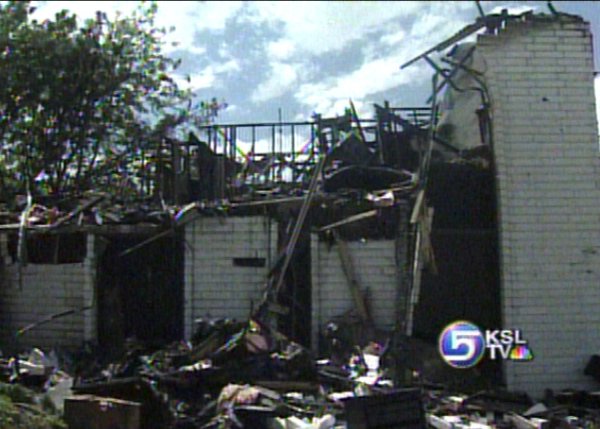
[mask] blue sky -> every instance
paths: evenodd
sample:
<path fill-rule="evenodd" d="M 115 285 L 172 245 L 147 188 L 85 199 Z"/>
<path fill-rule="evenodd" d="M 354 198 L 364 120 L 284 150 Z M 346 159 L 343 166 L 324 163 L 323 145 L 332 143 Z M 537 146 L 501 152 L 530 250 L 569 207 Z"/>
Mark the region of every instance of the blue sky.
<path fill-rule="evenodd" d="M 398 69 L 402 63 L 441 41 L 476 19 L 478 12 L 474 1 L 456 2 L 159 2 L 157 25 L 176 28 L 169 36 L 169 41 L 178 43 L 177 47 L 168 46 L 168 54 L 183 59 L 179 77 L 182 85 L 188 85 L 183 76 L 189 74 L 191 87 L 201 99 L 217 98 L 225 100 L 230 106 L 221 114 L 220 123 L 276 121 L 281 107 L 283 120 L 307 120 L 313 112 L 329 115 L 341 114 L 352 97 L 360 114 L 370 116 L 372 104 L 388 100 L 396 106 L 422 106 L 430 94 L 431 68 L 423 61 L 403 70 Z M 92 17 L 98 7 L 113 17 L 115 12 L 129 13 L 137 6 L 137 2 L 37 2 L 37 18 L 49 17 L 65 7 L 83 18 Z M 600 2 L 552 2 L 557 10 L 581 15 L 591 23 L 594 36 L 596 70 L 600 70 Z M 485 2 L 481 3 L 486 13 L 507 8 L 514 13 L 531 9 L 548 14 L 546 2 Z M 595 81 L 596 97 L 600 98 L 600 76 Z"/>

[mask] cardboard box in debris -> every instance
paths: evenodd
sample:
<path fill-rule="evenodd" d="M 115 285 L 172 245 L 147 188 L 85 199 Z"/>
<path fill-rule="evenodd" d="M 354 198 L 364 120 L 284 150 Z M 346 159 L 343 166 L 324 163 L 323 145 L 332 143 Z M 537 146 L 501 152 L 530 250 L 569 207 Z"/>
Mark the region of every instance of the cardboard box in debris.
<path fill-rule="evenodd" d="M 450 387 L 429 383 L 416 371 L 402 381 L 389 356 L 393 349 L 388 344 L 366 341 L 364 347 L 337 344 L 329 358 L 317 359 L 306 349 L 255 319 L 242 323 L 224 319 L 199 322 L 196 334 L 190 343 L 175 343 L 160 350 L 149 350 L 142 344 L 131 340 L 121 360 L 105 364 L 91 348 L 69 357 L 33 350 L 30 356 L 1 360 L 2 381 L 26 385 L 40 393 L 44 392 L 61 409 L 64 403 L 64 418 L 69 428 L 123 429 L 246 428 L 309 429 L 350 428 L 389 428 L 484 429 L 493 427 L 522 429 L 591 428 L 600 424 L 600 393 L 566 391 L 554 394 L 548 390 L 543 402 L 535 403 L 526 395 L 498 390 L 485 390 L 468 395 L 454 391 Z M 594 373 L 595 358 L 590 361 L 587 372 Z M 71 375 L 58 369 L 67 366 Z"/>

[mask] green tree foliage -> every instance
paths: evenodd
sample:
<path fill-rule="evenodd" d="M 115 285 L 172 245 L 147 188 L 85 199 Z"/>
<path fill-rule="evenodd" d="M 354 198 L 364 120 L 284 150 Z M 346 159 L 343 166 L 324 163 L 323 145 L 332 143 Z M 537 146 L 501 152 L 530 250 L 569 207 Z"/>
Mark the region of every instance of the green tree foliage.
<path fill-rule="evenodd" d="M 66 424 L 53 412 L 45 410 L 36 403 L 34 392 L 19 385 L 4 384 L 0 382 L 0 429 L 66 429 Z"/>
<path fill-rule="evenodd" d="M 102 12 L 78 25 L 75 15 L 63 10 L 52 19 L 39 22 L 32 18 L 34 10 L 29 2 L 11 1 L 0 5 L 0 81 L 3 87 L 0 96 L 0 197 L 7 200 L 16 194 L 41 195 L 84 191 L 92 188 L 105 190 L 115 177 L 132 182 L 146 166 L 141 164 L 152 157 L 145 156 L 167 132 L 190 121 L 199 121 L 191 111 L 191 93 L 178 88 L 171 75 L 180 63 L 164 55 L 161 51 L 166 30 L 155 28 L 156 3 L 142 3 L 131 16 L 117 16 L 111 20 Z"/>

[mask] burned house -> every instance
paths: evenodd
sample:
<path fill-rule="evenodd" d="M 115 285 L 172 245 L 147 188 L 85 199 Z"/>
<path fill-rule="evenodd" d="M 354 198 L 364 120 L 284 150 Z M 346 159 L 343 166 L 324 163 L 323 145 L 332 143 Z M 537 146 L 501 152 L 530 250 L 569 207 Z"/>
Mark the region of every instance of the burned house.
<path fill-rule="evenodd" d="M 6 347 L 77 347 L 86 340 L 116 354 L 128 337 L 158 344 L 191 337 L 199 318 L 234 318 L 242 321 L 255 314 L 268 315 L 287 336 L 318 351 L 324 344 L 322 338 L 330 321 L 346 327 L 355 340 L 380 333 L 392 338 L 400 354 L 406 337 L 416 336 L 434 343 L 444 326 L 457 319 L 468 319 L 484 329 L 521 329 L 536 357 L 530 362 L 502 362 L 500 379 L 511 389 L 525 390 L 539 397 L 545 388 L 585 387 L 593 382 L 582 373 L 589 356 L 598 352 L 600 341 L 595 321 L 598 304 L 598 240 L 600 216 L 597 179 L 598 145 L 593 93 L 593 61 L 589 25 L 575 16 L 516 15 L 488 15 L 414 60 L 426 60 L 434 67 L 432 106 L 421 108 L 376 107 L 374 120 L 359 119 L 352 107 L 342 118 L 316 118 L 307 122 L 206 126 L 182 142 L 173 140 L 152 191 L 170 206 L 118 206 L 108 196 L 63 205 L 61 225 L 40 227 L 45 221 L 7 222 L 1 234 L 0 334 Z M 430 58 L 482 29 L 475 43 L 451 48 L 442 67 Z"/>

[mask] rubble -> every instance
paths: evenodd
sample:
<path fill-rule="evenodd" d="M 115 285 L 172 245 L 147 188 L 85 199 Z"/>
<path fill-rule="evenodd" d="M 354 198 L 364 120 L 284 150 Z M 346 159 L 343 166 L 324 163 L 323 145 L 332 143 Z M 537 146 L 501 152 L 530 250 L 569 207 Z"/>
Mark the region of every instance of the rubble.
<path fill-rule="evenodd" d="M 17 384 L 0 384 L 0 428 L 63 429 L 66 425 L 53 413 L 62 412 L 63 401 L 65 420 L 71 429 L 90 427 L 102 429 L 115 426 L 131 429 L 261 428 L 278 429 L 352 429 L 367 428 L 504 429 L 590 429 L 600 424 L 600 394 L 596 392 L 570 391 L 548 392 L 543 401 L 535 403 L 527 394 L 496 389 L 467 393 L 430 383 L 416 372 L 411 380 L 399 380 L 389 363 L 390 341 L 380 342 L 363 339 L 364 346 L 349 346 L 344 331 L 333 322 L 328 325 L 331 356 L 319 359 L 306 349 L 256 319 L 241 323 L 226 319 L 208 320 L 197 320 L 197 330 L 191 343 L 181 342 L 153 351 L 137 341 L 129 340 L 123 358 L 93 372 L 78 374 L 71 391 L 73 379 L 58 368 L 58 359 L 35 349 L 18 361 L 22 366 L 18 377 L 14 376 L 14 366 L 4 359 L 4 378 Z M 36 385 L 37 393 L 20 386 L 26 383 Z M 3 418 L 14 426 L 2 427 Z M 16 421 L 16 409 L 22 414 Z M 19 426 L 23 421 L 33 426 Z M 95 426 L 85 425 L 93 419 Z"/>
<path fill-rule="evenodd" d="M 380 364 L 380 356 L 384 351 L 383 347 L 374 342 L 361 349 L 356 349 L 344 364 L 334 364 L 329 360 L 317 361 L 310 351 L 257 320 L 251 319 L 243 325 L 230 320 L 198 321 L 196 333 L 191 344 L 178 343 L 147 354 L 142 345 L 131 341 L 122 360 L 111 364 L 94 376 L 80 379 L 73 389 L 74 393 L 113 398 L 140 403 L 140 420 L 142 428 L 259 427 L 330 428 L 344 421 L 344 412 L 349 397 L 379 394 L 393 391 L 393 382 L 385 377 L 385 370 Z"/>
<path fill-rule="evenodd" d="M 117 427 L 124 429 L 140 429 L 140 419 L 139 412 L 140 404 L 134 402 L 119 400 L 111 398 L 104 398 L 86 395 L 68 397 L 65 403 L 65 420 L 68 425 L 69 429 L 109 429 Z"/>
<path fill-rule="evenodd" d="M 80 379 L 73 389 L 74 393 L 139 403 L 140 428 L 276 428 L 312 429 L 349 428 L 422 428 L 426 426 L 439 429 L 485 429 L 489 428 L 546 429 L 551 427 L 588 428 L 600 416 L 600 404 L 595 395 L 578 392 L 562 392 L 551 397 L 556 405 L 534 402 L 527 395 L 496 390 L 481 391 L 470 394 L 454 392 L 443 386 L 427 383 L 421 378 L 401 382 L 390 377 L 393 373 L 388 365 L 389 342 L 367 341 L 365 347 L 348 346 L 344 335 L 334 323 L 330 323 L 329 328 L 333 354 L 328 358 L 318 359 L 307 350 L 254 318 L 243 324 L 227 319 L 211 320 L 197 320 L 197 330 L 191 343 L 175 343 L 166 348 L 149 352 L 139 343 L 130 341 L 123 359 L 108 366 L 97 374 Z"/>
<path fill-rule="evenodd" d="M 458 145 L 445 121 L 436 122 L 436 95 L 453 77 L 440 72 L 445 82 L 434 86 L 432 109 L 410 109 L 415 120 L 407 120 L 394 108 L 376 106 L 377 119 L 371 123 L 359 120 L 353 105 L 343 118 L 315 118 L 314 122 L 290 124 L 291 152 L 276 151 L 275 130 L 285 124 L 267 124 L 272 134 L 272 153 L 255 153 L 257 124 L 202 127 L 200 139 L 191 133 L 186 142 L 169 141 L 172 159 L 156 165 L 183 160 L 181 172 L 162 173 L 137 202 L 125 201 L 104 194 L 88 193 L 70 198 L 19 201 L 4 215 L 2 230 L 11 231 L 7 241 L 9 254 L 16 263 L 82 263 L 86 250 L 86 233 L 122 228 L 133 235 L 144 229 L 144 238 L 114 253 L 117 258 L 127 256 L 164 237 L 175 236 L 178 230 L 201 216 L 226 216 L 235 213 L 262 213 L 281 222 L 280 253 L 270 268 L 262 300 L 245 323 L 227 319 L 199 320 L 190 342 L 180 341 L 161 347 L 128 337 L 122 358 L 105 363 L 100 353 L 92 356 L 92 365 L 68 375 L 40 350 L 34 348 L 28 355 L 0 360 L 2 380 L 34 387 L 47 394 L 58 409 L 66 400 L 65 417 L 75 429 L 110 408 L 116 411 L 114 418 L 105 414 L 108 423 L 148 429 L 237 428 L 315 429 L 348 428 L 524 429 L 595 428 L 600 424 L 600 395 L 594 392 L 562 391 L 536 403 L 526 395 L 497 388 L 474 392 L 467 386 L 429 384 L 426 358 L 418 368 L 408 363 L 416 358 L 398 337 L 414 333 L 425 317 L 431 333 L 455 311 L 463 318 L 470 310 L 489 320 L 486 326 L 499 326 L 500 277 L 494 253 L 480 265 L 475 257 L 497 247 L 495 172 L 488 98 L 484 99 L 468 145 Z M 288 337 L 275 329 L 283 317 L 298 308 L 295 291 L 305 286 L 301 277 L 288 280 L 293 264 L 304 268 L 294 254 L 302 238 L 313 232 L 337 250 L 353 308 L 335 320 L 329 320 L 322 335 L 326 343 L 324 355 L 316 356 L 304 345 L 292 321 Z M 398 279 L 398 314 L 391 333 L 376 328 L 367 287 L 361 280 L 345 241 L 369 237 L 396 239 L 395 260 Z M 431 287 L 433 277 L 463 285 L 485 285 L 490 302 L 471 307 L 427 305 L 428 292 L 441 301 L 461 291 L 455 287 Z M 497 17 L 482 19 L 418 59 L 445 48 L 485 26 L 500 25 Z M 0 404 L 4 405 L 6 419 L 15 424 L 15 409 L 35 415 L 32 404 L 5 400 L 0 389 Z M 252 130 L 251 151 L 238 156 L 235 135 L 245 127 Z M 247 267 L 267 267 L 267 258 L 242 254 L 231 262 Z M 310 138 L 303 150 L 295 150 L 294 127 L 310 127 Z M 77 312 L 68 309 L 19 330 L 16 338 L 37 326 Z M 600 381 L 600 356 L 593 355 L 584 373 Z M 456 252 L 470 264 L 482 267 L 482 275 L 460 271 Z M 457 252 L 455 243 L 464 244 L 466 233 L 476 228 L 471 252 Z M 405 226 L 396 208 L 413 206 L 410 220 Z M 464 64 L 471 51 L 456 61 L 455 69 Z M 114 310 L 114 301 L 107 300 L 106 312 Z M 126 417 L 116 409 L 132 410 Z M 187 178 L 187 188 L 177 184 Z M 398 244 L 401 234 L 407 243 Z M 64 400 L 73 390 L 77 395 Z M 94 302 L 79 312 L 93 308 Z"/>

